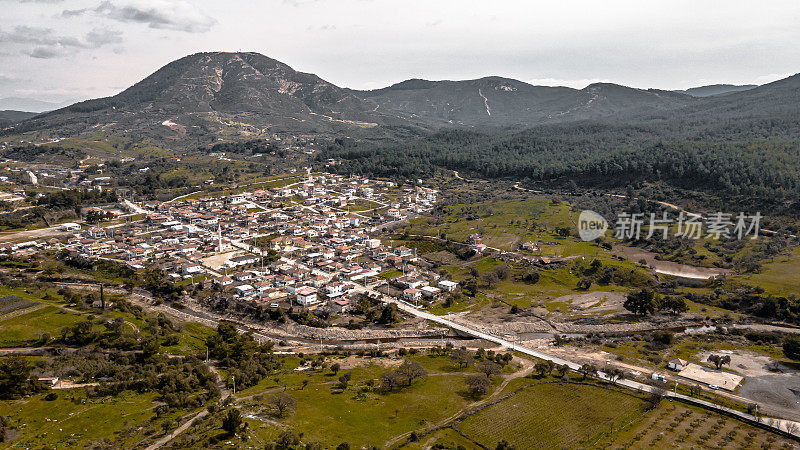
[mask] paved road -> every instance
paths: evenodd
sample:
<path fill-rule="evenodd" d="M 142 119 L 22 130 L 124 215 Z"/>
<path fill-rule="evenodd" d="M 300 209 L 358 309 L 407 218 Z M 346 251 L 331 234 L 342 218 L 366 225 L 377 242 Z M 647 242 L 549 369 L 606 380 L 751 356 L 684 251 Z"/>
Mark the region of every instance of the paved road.
<path fill-rule="evenodd" d="M 386 301 L 394 302 L 400 310 L 424 319 L 441 324 L 464 334 L 496 343 L 519 352 L 539 359 L 551 361 L 559 365 L 567 365 L 571 370 L 578 371 L 582 365 L 577 363 L 536 350 L 528 348 L 502 338 L 463 325 L 439 316 L 420 310 L 409 304 L 389 297 L 383 296 Z M 757 421 L 754 416 L 703 400 L 669 391 L 665 391 L 664 396 L 695 404 L 749 421 Z M 616 381 L 618 385 L 648 393 L 659 391 L 661 389 L 632 380 L 623 379 Z M 772 427 L 785 432 L 789 432 L 800 438 L 800 431 L 796 422 L 785 420 L 777 420 Z M 598 377 L 608 379 L 607 374 L 598 370 Z"/>

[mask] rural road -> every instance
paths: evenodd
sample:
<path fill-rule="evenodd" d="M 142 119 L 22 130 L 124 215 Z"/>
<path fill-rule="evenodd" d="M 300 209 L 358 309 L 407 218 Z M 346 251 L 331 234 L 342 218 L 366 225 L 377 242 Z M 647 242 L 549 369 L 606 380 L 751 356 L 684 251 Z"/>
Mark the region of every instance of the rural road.
<path fill-rule="evenodd" d="M 395 303 L 400 310 L 413 315 L 448 327 L 464 334 L 499 344 L 510 349 L 539 359 L 551 361 L 558 365 L 567 365 L 572 371 L 578 371 L 582 365 L 577 363 L 523 346 L 507 340 L 463 325 L 444 318 L 418 309 L 410 304 L 388 297 L 383 296 L 384 300 Z M 751 422 L 759 421 L 755 416 L 713 403 L 670 391 L 666 391 L 663 396 L 701 406 L 710 409 Z M 787 420 L 777 419 L 774 424 L 765 425 L 781 431 L 800 437 L 800 426 L 795 422 Z M 617 385 L 648 393 L 657 392 L 658 388 L 632 380 L 623 379 L 616 381 Z M 598 377 L 608 379 L 608 375 L 598 370 Z"/>

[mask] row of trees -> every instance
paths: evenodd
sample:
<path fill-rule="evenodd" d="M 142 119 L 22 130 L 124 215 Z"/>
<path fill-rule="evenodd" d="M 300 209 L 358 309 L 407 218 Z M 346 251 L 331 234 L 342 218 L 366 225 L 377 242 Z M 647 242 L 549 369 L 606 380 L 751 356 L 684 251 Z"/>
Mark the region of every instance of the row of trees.
<path fill-rule="evenodd" d="M 637 315 L 646 315 L 651 314 L 657 310 L 669 312 L 676 314 L 684 312 L 688 310 L 688 305 L 683 297 L 667 295 L 660 295 L 649 289 L 642 289 L 636 292 L 629 293 L 622 307 Z"/>

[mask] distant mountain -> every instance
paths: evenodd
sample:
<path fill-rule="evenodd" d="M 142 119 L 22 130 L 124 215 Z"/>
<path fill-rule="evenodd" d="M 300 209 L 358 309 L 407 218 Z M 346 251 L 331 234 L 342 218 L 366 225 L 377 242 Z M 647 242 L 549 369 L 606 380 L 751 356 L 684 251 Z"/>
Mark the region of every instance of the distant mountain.
<path fill-rule="evenodd" d="M 692 103 L 693 97 L 666 91 L 636 89 L 612 84 L 594 84 L 580 90 L 564 87 L 535 86 L 516 80 L 498 77 L 487 77 L 481 79 L 461 81 L 431 81 L 416 79 L 405 81 L 386 88 L 369 91 L 353 91 L 356 96 L 375 103 L 378 110 L 400 112 L 406 119 L 422 121 L 433 125 L 466 126 L 520 126 L 524 127 L 547 123 L 556 123 L 612 117 L 616 115 L 649 114 L 664 110 L 670 110 Z"/>
<path fill-rule="evenodd" d="M 54 110 L 65 106 L 69 104 L 43 101 L 31 98 L 11 97 L 0 99 L 0 110 L 27 111 L 37 113 Z"/>
<path fill-rule="evenodd" d="M 691 88 L 684 90 L 678 90 L 673 92 L 685 94 L 694 97 L 706 97 L 734 92 L 740 92 L 756 88 L 759 85 L 742 85 L 720 84 L 716 84 L 714 85 L 709 85 Z"/>
<path fill-rule="evenodd" d="M 0 127 L 5 127 L 12 124 L 35 116 L 37 113 L 21 111 L 7 110 L 0 110 Z"/>
<path fill-rule="evenodd" d="M 651 124 L 686 128 L 712 123 L 734 129 L 737 125 L 728 120 L 740 118 L 784 118 L 800 114 L 800 83 L 797 76 L 747 90 L 731 91 L 722 96 L 720 87 L 696 88 L 685 93 L 652 89 L 639 89 L 608 83 L 595 83 L 583 89 L 536 86 L 516 80 L 495 76 L 463 81 L 435 81 L 412 79 L 382 89 L 363 91 L 341 88 L 313 74 L 299 72 L 285 64 L 257 53 L 234 53 L 214 52 L 193 54 L 172 62 L 115 96 L 84 101 L 22 121 L 2 131 L 4 135 L 23 135 L 30 139 L 76 136 L 119 136 L 135 141 L 148 140 L 165 147 L 186 148 L 209 144 L 220 139 L 253 138 L 282 134 L 380 139 L 397 139 L 449 128 L 505 128 L 522 129 L 545 125 L 597 121 L 621 124 Z"/>

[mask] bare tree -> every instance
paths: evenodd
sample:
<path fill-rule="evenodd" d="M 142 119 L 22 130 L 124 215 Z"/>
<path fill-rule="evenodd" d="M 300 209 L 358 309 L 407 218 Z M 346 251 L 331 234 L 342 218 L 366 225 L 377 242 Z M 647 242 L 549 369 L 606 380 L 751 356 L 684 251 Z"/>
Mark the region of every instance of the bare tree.
<path fill-rule="evenodd" d="M 268 406 L 276 413 L 279 418 L 283 418 L 287 414 L 294 410 L 297 405 L 296 399 L 292 395 L 282 392 L 271 396 L 268 401 Z"/>
<path fill-rule="evenodd" d="M 491 383 L 488 377 L 483 373 L 475 373 L 467 376 L 466 380 L 466 384 L 469 391 L 472 396 L 477 398 L 478 397 L 486 394 Z"/>

